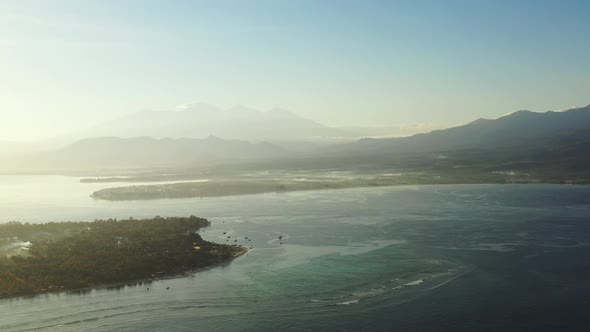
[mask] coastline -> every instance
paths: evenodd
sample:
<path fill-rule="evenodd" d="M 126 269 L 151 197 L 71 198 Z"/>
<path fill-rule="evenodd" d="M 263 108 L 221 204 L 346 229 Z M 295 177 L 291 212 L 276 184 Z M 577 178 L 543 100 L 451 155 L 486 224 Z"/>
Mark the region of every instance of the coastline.
<path fill-rule="evenodd" d="M 121 202 L 126 201 L 198 198 L 221 197 L 266 194 L 276 194 L 301 191 L 336 190 L 342 189 L 407 186 L 416 185 L 459 185 L 496 184 L 503 185 L 520 184 L 524 185 L 539 184 L 570 185 L 588 185 L 590 182 L 583 180 L 568 180 L 552 181 L 548 180 L 506 181 L 448 181 L 442 180 L 437 182 L 429 181 L 404 181 L 393 183 L 387 181 L 381 182 L 377 181 L 360 183 L 335 182 L 315 182 L 310 186 L 304 186 L 285 184 L 275 184 L 271 187 L 240 188 L 234 192 L 223 184 L 218 185 L 220 189 L 212 192 L 203 191 L 199 188 L 202 183 L 196 182 L 185 182 L 166 185 L 149 185 L 117 187 L 102 189 L 92 193 L 90 197 L 97 200 Z M 211 181 L 208 185 L 215 183 Z"/>
<path fill-rule="evenodd" d="M 57 222 L 34 224 L 14 222 L 0 225 L 0 233 L 10 237 L 5 242 L 18 249 L 3 251 L 0 255 L 0 298 L 6 298 L 56 292 L 83 292 L 95 288 L 106 288 L 149 283 L 162 278 L 187 276 L 197 272 L 204 268 L 210 268 L 227 264 L 249 251 L 244 247 L 236 244 L 232 245 L 204 241 L 197 231 L 212 224 L 206 219 L 192 215 L 188 217 L 156 217 L 148 219 L 118 219 L 96 220 L 89 222 Z M 19 245 L 27 247 L 22 250 Z"/>
<path fill-rule="evenodd" d="M 104 284 L 100 284 L 79 288 L 51 290 L 11 296 L 0 297 L 0 301 L 7 300 L 12 300 L 22 298 L 32 298 L 43 295 L 56 294 L 64 293 L 70 295 L 78 294 L 82 295 L 93 290 L 110 289 L 122 288 L 127 286 L 132 287 L 137 287 L 150 284 L 157 281 L 168 280 L 190 277 L 197 273 L 223 266 L 228 265 L 236 259 L 249 252 L 248 248 L 240 246 L 238 251 L 234 253 L 232 257 L 227 260 L 208 266 L 194 269 L 190 269 L 161 274 L 161 276 L 134 280 L 123 282 Z"/>

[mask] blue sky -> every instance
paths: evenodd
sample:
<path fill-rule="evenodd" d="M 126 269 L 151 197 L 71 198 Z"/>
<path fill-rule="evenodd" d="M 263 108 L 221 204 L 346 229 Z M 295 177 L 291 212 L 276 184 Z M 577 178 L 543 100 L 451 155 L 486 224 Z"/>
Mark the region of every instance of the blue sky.
<path fill-rule="evenodd" d="M 590 104 L 590 1 L 504 1 L 500 0 L 394 1 L 299 1 L 145 1 L 37 1 L 0 1 L 0 139 L 33 139 L 52 136 L 145 109 L 172 110 L 177 105 L 193 101 L 200 101 L 227 107 L 239 104 L 264 110 L 279 106 L 328 125 L 393 125 L 423 123 L 449 127 L 481 117 L 495 117 L 520 109 L 543 111 Z"/>

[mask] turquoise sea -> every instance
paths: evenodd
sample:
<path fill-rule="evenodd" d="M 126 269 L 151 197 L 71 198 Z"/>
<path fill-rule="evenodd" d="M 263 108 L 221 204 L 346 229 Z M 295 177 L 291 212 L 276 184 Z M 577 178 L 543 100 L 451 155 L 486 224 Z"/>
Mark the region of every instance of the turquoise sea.
<path fill-rule="evenodd" d="M 0 300 L 0 331 L 447 331 L 584 331 L 590 323 L 590 187 L 558 185 L 453 185 L 388 187 L 241 196 L 219 198 L 116 202 L 93 201 L 88 195 L 93 191 L 113 184 L 80 184 L 76 178 L 52 176 L 0 176 L 0 223 L 13 220 L 36 222 L 108 218 L 197 215 L 212 220 L 212 226 L 202 231 L 204 239 L 225 243 L 227 235 L 254 249 L 229 264 L 196 273 L 189 277 L 163 280 L 146 285 Z"/>

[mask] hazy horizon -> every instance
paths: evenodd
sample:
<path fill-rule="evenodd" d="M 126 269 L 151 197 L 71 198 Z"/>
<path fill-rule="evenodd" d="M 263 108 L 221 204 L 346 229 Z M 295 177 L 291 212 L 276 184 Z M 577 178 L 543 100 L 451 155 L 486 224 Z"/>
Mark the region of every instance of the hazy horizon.
<path fill-rule="evenodd" d="M 0 140 L 18 141 L 54 137 L 147 109 L 170 110 L 183 103 L 198 100 L 224 107 L 246 105 L 262 110 L 281 107 L 328 126 L 426 126 L 443 128 L 468 122 L 478 118 L 493 118 L 518 110 L 544 111 L 587 105 L 587 88 L 590 84 L 590 46 L 585 39 L 590 30 L 586 22 L 589 5 L 584 1 L 569 1 L 566 6 L 552 1 L 437 2 L 433 1 L 298 1 L 294 2 L 250 1 L 181 1 L 172 6 L 163 1 L 25 1 L 9 1 L 0 3 L 0 43 L 5 50 L 0 57 L 0 121 L 2 125 Z"/>
<path fill-rule="evenodd" d="M 455 125 L 460 125 L 463 123 L 459 123 L 448 126 L 435 123 L 398 123 L 364 124 L 352 123 L 348 124 L 332 125 L 318 121 L 313 118 L 304 116 L 295 110 L 288 109 L 281 107 L 273 107 L 269 109 L 258 109 L 247 105 L 239 104 L 223 107 L 212 103 L 197 101 L 182 103 L 169 109 L 144 109 L 122 114 L 118 116 L 99 120 L 85 124 L 80 127 L 74 127 L 66 128 L 60 131 L 46 132 L 47 136 L 11 137 L 4 137 L 0 132 L 0 141 L 14 143 L 29 143 L 54 139 L 65 136 L 75 136 L 89 129 L 123 119 L 147 112 L 168 113 L 182 112 L 187 105 L 199 104 L 211 106 L 217 108 L 221 111 L 240 110 L 240 109 L 257 111 L 262 113 L 266 113 L 278 110 L 286 111 L 304 119 L 312 121 L 331 128 L 347 130 L 347 129 L 356 130 L 366 129 L 370 131 L 374 130 L 378 133 L 384 133 L 381 135 L 359 135 L 359 137 L 367 136 L 376 137 L 382 136 L 387 137 L 398 137 L 427 132 L 438 129 L 443 129 Z M 216 135 L 212 132 L 211 135 Z"/>
<path fill-rule="evenodd" d="M 285 111 L 294 115 L 330 128 L 339 129 L 343 130 L 350 134 L 349 139 L 354 139 L 354 134 L 358 133 L 357 138 L 367 137 L 382 138 L 406 137 L 417 134 L 430 132 L 435 130 L 446 129 L 467 124 L 480 118 L 494 120 L 511 114 L 521 110 L 515 110 L 492 117 L 479 117 L 470 119 L 464 122 L 444 125 L 433 123 L 404 123 L 390 124 L 386 123 L 370 125 L 357 124 L 339 125 L 331 125 L 317 121 L 313 118 L 305 117 L 295 111 L 279 107 L 263 110 L 253 108 L 246 105 L 234 105 L 230 107 L 221 107 L 215 104 L 198 101 L 180 104 L 171 109 L 161 110 L 146 109 L 131 113 L 124 114 L 116 118 L 106 119 L 77 128 L 70 128 L 66 131 L 57 132 L 51 133 L 47 136 L 43 136 L 13 139 L 0 136 L 0 142 L 11 143 L 33 143 L 65 138 L 65 142 L 82 138 L 91 137 L 83 134 L 87 130 L 106 125 L 114 121 L 119 121 L 129 117 L 137 116 L 145 112 L 168 113 L 181 112 L 188 109 L 192 105 L 211 107 L 223 112 L 239 112 L 243 110 L 265 113 L 276 111 Z M 567 110 L 586 106 L 574 106 L 570 107 L 550 110 L 542 110 L 538 111 L 527 109 L 523 110 L 539 113 L 568 111 Z M 209 135 L 227 138 L 214 133 L 210 133 Z"/>

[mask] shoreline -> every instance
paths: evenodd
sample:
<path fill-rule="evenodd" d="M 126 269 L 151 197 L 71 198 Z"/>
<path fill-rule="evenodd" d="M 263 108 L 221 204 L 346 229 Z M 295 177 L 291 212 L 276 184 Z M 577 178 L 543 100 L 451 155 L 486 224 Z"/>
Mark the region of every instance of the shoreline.
<path fill-rule="evenodd" d="M 544 185 L 590 185 L 585 179 L 581 181 L 514 181 L 510 182 L 504 181 L 499 181 L 495 182 L 491 181 L 456 182 L 452 181 L 435 183 L 431 182 L 401 183 L 386 183 L 355 185 L 348 185 L 332 187 L 310 188 L 296 188 L 290 189 L 261 191 L 253 190 L 249 192 L 231 192 L 206 194 L 200 193 L 184 193 L 176 191 L 170 191 L 167 193 L 161 190 L 161 186 L 170 186 L 197 183 L 200 182 L 181 182 L 169 185 L 135 185 L 102 189 L 92 193 L 90 197 L 96 200 L 112 202 L 139 201 L 143 201 L 167 199 L 210 198 L 220 197 L 239 196 L 267 194 L 277 194 L 302 191 L 320 191 L 362 188 L 410 186 L 422 185 L 423 186 L 446 185 Z M 133 191 L 125 193 L 117 193 L 117 191 L 146 189 L 156 189 L 152 191 Z"/>
<path fill-rule="evenodd" d="M 198 230 L 211 225 L 209 220 L 192 215 L 188 217 L 157 217 L 142 219 L 98 219 L 91 222 L 56 222 L 33 224 L 15 222 L 0 225 L 0 232 L 12 238 L 11 242 L 26 240 L 35 250 L 25 251 L 3 252 L 0 258 L 0 298 L 11 298 L 57 292 L 81 293 L 100 288 L 118 288 L 128 285 L 140 285 L 166 278 L 175 278 L 192 275 L 206 268 L 211 268 L 228 264 L 238 257 L 248 252 L 248 248 L 236 244 L 230 245 L 206 241 L 198 234 Z"/>
<path fill-rule="evenodd" d="M 202 272 L 229 264 L 238 258 L 249 252 L 248 248 L 240 246 L 238 251 L 232 255 L 232 257 L 225 261 L 210 266 L 162 274 L 161 276 L 128 281 L 109 284 L 100 284 L 79 288 L 68 289 L 50 290 L 43 292 L 37 292 L 28 294 L 0 297 L 0 301 L 11 300 L 15 300 L 25 298 L 33 298 L 44 295 L 55 295 L 64 293 L 67 295 L 83 295 L 94 290 L 102 290 L 115 289 L 127 287 L 138 287 L 146 284 L 150 285 L 154 282 L 159 281 L 193 277 L 196 273 Z"/>

